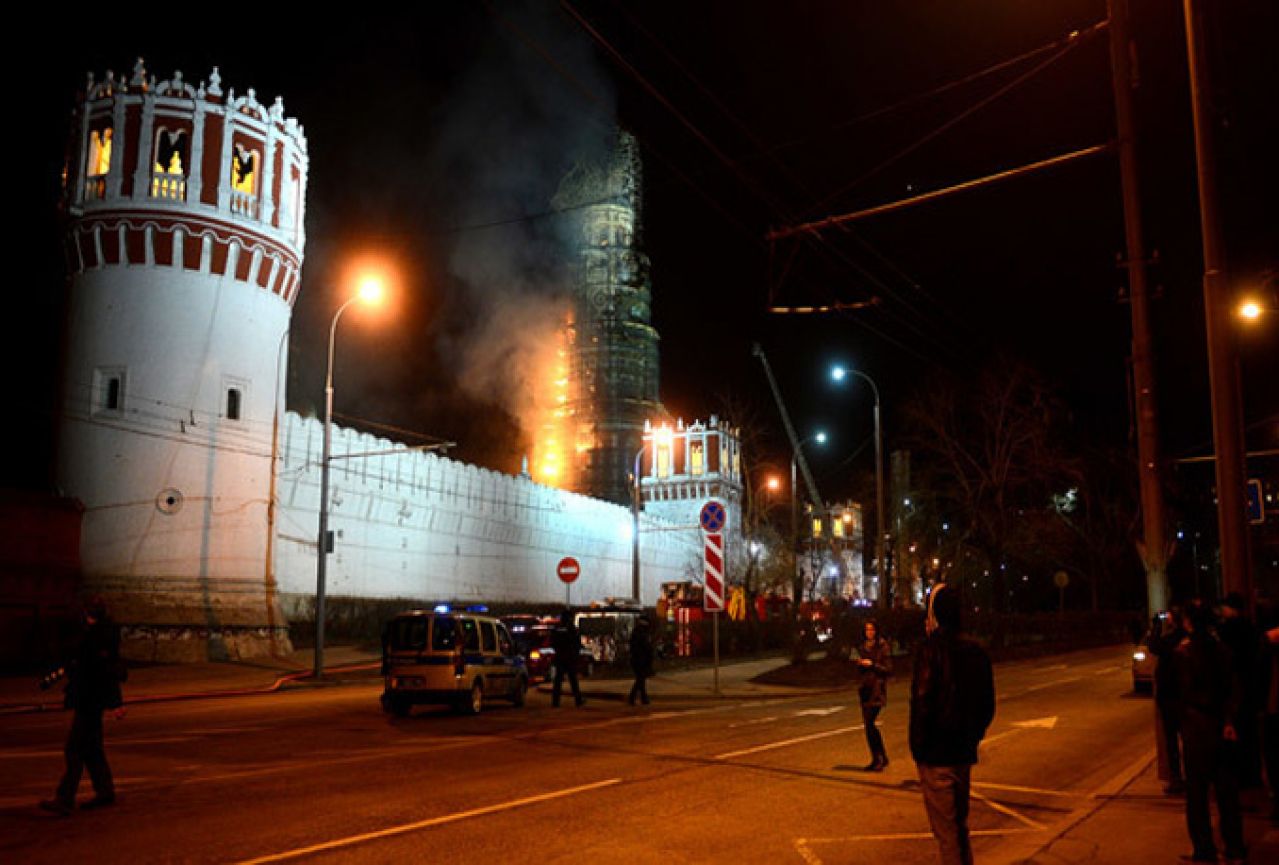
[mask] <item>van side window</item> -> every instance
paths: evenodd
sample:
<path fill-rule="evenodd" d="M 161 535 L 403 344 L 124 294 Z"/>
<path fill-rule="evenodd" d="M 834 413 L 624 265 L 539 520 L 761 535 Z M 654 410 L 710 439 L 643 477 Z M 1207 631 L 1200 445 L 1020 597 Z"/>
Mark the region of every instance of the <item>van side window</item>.
<path fill-rule="evenodd" d="M 450 651 L 456 646 L 456 629 L 455 620 L 450 617 L 442 617 L 436 616 L 433 621 L 432 630 L 432 649 L 436 651 Z"/>
<path fill-rule="evenodd" d="M 475 619 L 465 618 L 461 620 L 464 639 L 464 650 L 470 652 L 480 651 L 480 641 L 478 625 Z"/>
<path fill-rule="evenodd" d="M 497 641 L 495 628 L 493 622 L 480 622 L 483 651 L 487 653 L 491 653 L 495 651 L 497 647 Z"/>

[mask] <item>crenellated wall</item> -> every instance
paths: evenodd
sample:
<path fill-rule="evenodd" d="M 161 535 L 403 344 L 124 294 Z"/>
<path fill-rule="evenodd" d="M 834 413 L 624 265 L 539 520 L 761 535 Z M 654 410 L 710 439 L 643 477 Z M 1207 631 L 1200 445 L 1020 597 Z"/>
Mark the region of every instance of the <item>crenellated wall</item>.
<path fill-rule="evenodd" d="M 397 442 L 334 427 L 330 525 L 335 537 L 327 578 L 327 594 L 334 598 L 398 598 L 422 603 L 453 599 L 560 604 L 566 592 L 554 573 L 557 561 L 570 554 L 581 562 L 582 575 L 572 587 L 572 603 L 631 595 L 631 513 L 627 508 L 538 484 L 527 478 L 501 474 L 428 453 L 406 452 Z M 276 580 L 288 617 L 308 615 L 314 598 L 322 422 L 290 413 L 282 426 L 276 524 Z M 694 528 L 641 516 L 642 599 L 652 604 L 661 582 L 688 578 L 700 566 L 700 537 Z M 397 450 L 395 454 L 356 456 Z"/>

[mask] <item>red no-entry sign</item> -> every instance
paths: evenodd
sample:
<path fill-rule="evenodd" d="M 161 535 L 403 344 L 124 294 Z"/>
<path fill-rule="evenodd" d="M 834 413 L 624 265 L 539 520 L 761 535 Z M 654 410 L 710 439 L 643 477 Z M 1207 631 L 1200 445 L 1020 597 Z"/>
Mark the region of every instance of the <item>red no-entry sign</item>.
<path fill-rule="evenodd" d="M 574 557 L 565 557 L 557 563 L 556 572 L 560 580 L 566 584 L 571 584 L 580 576 L 580 564 Z"/>

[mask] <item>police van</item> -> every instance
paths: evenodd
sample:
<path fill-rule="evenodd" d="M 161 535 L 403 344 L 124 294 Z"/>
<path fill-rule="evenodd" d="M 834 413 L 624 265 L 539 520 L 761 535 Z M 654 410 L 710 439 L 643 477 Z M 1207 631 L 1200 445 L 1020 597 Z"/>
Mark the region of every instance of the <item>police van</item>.
<path fill-rule="evenodd" d="M 395 715 L 406 716 L 415 704 L 446 704 L 471 714 L 478 714 L 488 699 L 509 699 L 516 707 L 524 704 L 528 686 L 528 675 L 524 662 L 505 624 L 473 607 L 458 612 L 445 604 L 430 610 L 416 610 L 399 614 L 388 622 L 383 635 L 383 671 L 385 686 L 381 699 L 384 710 Z"/>

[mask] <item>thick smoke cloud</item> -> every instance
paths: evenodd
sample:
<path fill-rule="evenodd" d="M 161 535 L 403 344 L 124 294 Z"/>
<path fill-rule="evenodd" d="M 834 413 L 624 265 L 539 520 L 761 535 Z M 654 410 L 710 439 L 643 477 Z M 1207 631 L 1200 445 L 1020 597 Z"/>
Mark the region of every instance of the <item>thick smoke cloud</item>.
<path fill-rule="evenodd" d="M 614 124 L 613 89 L 584 35 L 546 3 L 501 6 L 494 26 L 444 105 L 432 158 L 448 188 L 442 190 L 454 224 L 465 228 L 452 235 L 448 254 L 449 300 L 436 333 L 441 355 L 459 363 L 458 384 L 466 393 L 482 401 L 495 402 L 518 421 L 525 439 L 530 437 L 546 398 L 545 378 L 568 300 L 567 266 L 573 253 L 568 239 L 573 215 L 545 216 L 561 179 L 576 160 L 599 158 Z"/>

